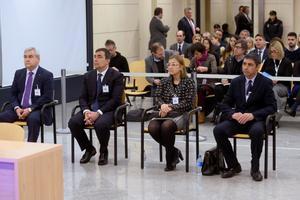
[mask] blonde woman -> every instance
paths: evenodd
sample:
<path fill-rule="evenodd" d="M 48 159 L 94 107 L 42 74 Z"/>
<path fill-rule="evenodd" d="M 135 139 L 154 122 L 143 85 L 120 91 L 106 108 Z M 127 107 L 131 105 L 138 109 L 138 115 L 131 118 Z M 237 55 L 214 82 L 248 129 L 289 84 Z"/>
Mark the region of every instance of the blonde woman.
<path fill-rule="evenodd" d="M 170 76 L 161 80 L 161 83 L 158 87 L 156 91 L 157 101 L 160 111 L 159 112 L 159 117 L 151 120 L 149 124 L 148 129 L 152 138 L 165 147 L 166 151 L 166 166 L 165 171 L 171 171 L 175 169 L 180 160 L 179 159 L 183 160 L 180 150 L 174 147 L 175 141 L 175 134 L 176 130 L 184 128 L 184 120 L 188 111 L 192 110 L 193 101 L 195 97 L 195 88 L 194 81 L 187 77 L 186 70 L 184 64 L 183 58 L 179 55 L 175 55 L 170 58 L 168 65 L 168 71 Z"/>

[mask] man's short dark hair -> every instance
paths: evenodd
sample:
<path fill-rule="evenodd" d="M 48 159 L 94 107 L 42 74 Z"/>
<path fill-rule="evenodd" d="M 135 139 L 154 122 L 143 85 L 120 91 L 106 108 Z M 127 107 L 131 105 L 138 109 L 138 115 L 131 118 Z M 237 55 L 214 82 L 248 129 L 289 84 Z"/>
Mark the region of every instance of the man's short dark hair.
<path fill-rule="evenodd" d="M 104 52 L 105 58 L 106 59 L 110 60 L 111 56 L 110 52 L 105 48 L 99 48 L 94 52 L 96 53 L 101 51 Z"/>
<path fill-rule="evenodd" d="M 160 7 L 156 7 L 154 11 L 154 15 L 156 16 L 160 15 L 163 11 L 164 10 Z"/>
<path fill-rule="evenodd" d="M 278 15 L 276 14 L 278 13 L 274 10 L 271 10 L 269 13 L 269 15 L 274 16 Z"/>
<path fill-rule="evenodd" d="M 265 41 L 265 39 L 264 35 L 260 34 L 256 34 L 255 37 L 256 39 L 256 37 L 260 37 L 264 39 Z"/>
<path fill-rule="evenodd" d="M 107 41 L 106 39 L 105 46 L 107 46 L 111 45 L 115 46 L 115 42 L 112 40 L 108 39 Z"/>
<path fill-rule="evenodd" d="M 205 53 L 206 49 L 204 45 L 198 42 L 194 44 L 192 44 L 191 49 L 192 54 L 194 55 L 195 51 L 202 53 L 201 54 Z"/>
<path fill-rule="evenodd" d="M 294 32 L 289 32 L 287 36 L 291 36 L 297 38 L 297 34 Z"/>
<path fill-rule="evenodd" d="M 163 45 L 161 43 L 157 42 L 155 44 L 154 42 L 150 48 L 151 53 L 156 53 L 158 49 L 163 48 Z"/>
<path fill-rule="evenodd" d="M 228 27 L 230 26 L 226 23 L 224 23 L 223 25 L 222 23 L 222 28 L 223 32 L 228 32 Z"/>
<path fill-rule="evenodd" d="M 218 24 L 214 24 L 213 27 L 215 29 L 220 29 L 222 27 Z"/>
<path fill-rule="evenodd" d="M 244 61 L 246 59 L 250 59 L 254 61 L 257 67 L 260 63 L 261 65 L 261 63 L 260 59 L 256 53 L 250 53 L 246 55 L 245 54 Z"/>
<path fill-rule="evenodd" d="M 245 6 L 241 5 L 239 7 L 239 11 L 242 11 L 244 7 Z"/>

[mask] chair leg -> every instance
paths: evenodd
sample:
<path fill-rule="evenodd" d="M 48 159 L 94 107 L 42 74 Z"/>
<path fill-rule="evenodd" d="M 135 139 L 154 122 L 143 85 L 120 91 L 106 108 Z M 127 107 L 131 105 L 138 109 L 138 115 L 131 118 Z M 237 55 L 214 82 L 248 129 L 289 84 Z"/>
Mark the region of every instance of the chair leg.
<path fill-rule="evenodd" d="M 236 138 L 233 138 L 234 154 L 237 155 L 237 147 Z"/>
<path fill-rule="evenodd" d="M 55 107 L 53 107 L 53 135 L 54 139 L 53 137 L 54 141 L 54 144 L 57 144 L 57 139 L 56 124 L 55 109 Z"/>
<path fill-rule="evenodd" d="M 276 170 L 276 135 L 275 131 L 277 130 L 274 130 L 273 141 L 273 146 L 272 144 L 273 148 L 273 170 Z"/>
<path fill-rule="evenodd" d="M 128 139 L 127 124 L 127 119 L 125 119 L 124 126 L 124 138 L 125 142 L 124 140 L 125 146 L 125 157 L 127 160 L 128 156 Z"/>
<path fill-rule="evenodd" d="M 42 123 L 41 128 L 41 143 L 44 143 L 44 125 Z"/>
<path fill-rule="evenodd" d="M 186 131 L 186 172 L 189 172 L 189 133 L 190 132 Z"/>
<path fill-rule="evenodd" d="M 160 162 L 163 162 L 162 150 L 162 146 L 163 145 L 159 144 L 159 156 Z"/>
<path fill-rule="evenodd" d="M 71 162 L 74 163 L 74 153 L 75 155 L 74 148 L 74 137 L 71 133 Z"/>
<path fill-rule="evenodd" d="M 117 125 L 115 125 L 114 128 L 114 164 L 116 167 L 117 163 Z"/>
<path fill-rule="evenodd" d="M 141 126 L 141 169 L 144 169 L 144 124 L 142 121 Z"/>
<path fill-rule="evenodd" d="M 198 158 L 199 152 L 199 132 L 198 117 L 198 113 L 196 113 L 196 119 L 198 120 L 195 121 L 196 131 L 196 160 Z"/>
<path fill-rule="evenodd" d="M 92 145 L 93 145 L 93 140 L 92 129 L 89 129 L 89 138 Z"/>
<path fill-rule="evenodd" d="M 265 165 L 264 174 L 264 178 L 267 179 L 268 177 L 268 136 L 266 133 L 265 142 Z"/>
<path fill-rule="evenodd" d="M 131 107 L 132 105 L 130 99 L 128 95 L 126 95 L 127 102 L 128 102 Z"/>

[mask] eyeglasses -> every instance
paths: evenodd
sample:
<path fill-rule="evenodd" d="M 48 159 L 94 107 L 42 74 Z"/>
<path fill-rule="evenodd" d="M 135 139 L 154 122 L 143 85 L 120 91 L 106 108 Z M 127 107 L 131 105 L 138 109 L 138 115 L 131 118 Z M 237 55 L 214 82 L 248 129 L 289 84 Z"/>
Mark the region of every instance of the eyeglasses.
<path fill-rule="evenodd" d="M 241 49 L 243 48 L 240 46 L 234 46 L 234 48 Z"/>
<path fill-rule="evenodd" d="M 276 50 L 272 50 L 269 52 L 274 53 L 278 53 L 278 51 Z"/>

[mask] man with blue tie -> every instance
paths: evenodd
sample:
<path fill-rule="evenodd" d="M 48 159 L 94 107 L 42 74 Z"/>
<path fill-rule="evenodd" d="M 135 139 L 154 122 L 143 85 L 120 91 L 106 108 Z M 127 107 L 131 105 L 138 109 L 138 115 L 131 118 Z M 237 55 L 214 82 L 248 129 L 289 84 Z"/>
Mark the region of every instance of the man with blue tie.
<path fill-rule="evenodd" d="M 223 152 L 228 168 L 221 176 L 223 178 L 229 178 L 241 172 L 241 166 L 238 161 L 236 156 L 233 151 L 232 147 L 228 138 L 240 132 L 244 132 L 249 133 L 251 141 L 251 152 L 252 156 L 251 165 L 251 175 L 254 181 L 262 181 L 262 176 L 259 170 L 259 160 L 261 155 L 263 144 L 263 135 L 265 131 L 265 121 L 268 115 L 276 112 L 277 108 L 276 102 L 272 88 L 273 84 L 271 80 L 258 73 L 260 61 L 256 54 L 249 54 L 244 57 L 242 69 L 244 74 L 232 80 L 228 91 L 220 107 L 223 114 L 221 118 L 225 119 L 215 127 L 213 132 L 218 146 Z"/>
<path fill-rule="evenodd" d="M 43 105 L 53 100 L 53 74 L 45 69 L 39 66 L 40 56 L 38 52 L 35 48 L 31 47 L 24 50 L 24 62 L 25 68 L 17 70 L 15 73 L 13 83 L 11 89 L 11 97 L 10 99 L 11 107 L 5 111 L 0 114 L 0 122 L 13 122 L 17 120 L 23 120 L 27 122 L 28 128 L 28 142 L 36 142 L 38 138 L 39 134 L 40 124 L 40 111 Z M 50 110 L 46 110 L 44 117 L 46 126 L 52 124 L 52 118 Z"/>
<path fill-rule="evenodd" d="M 96 50 L 94 57 L 94 70 L 87 72 L 84 76 L 83 85 L 80 97 L 79 98 L 79 102 L 81 110 L 69 120 L 69 127 L 73 135 L 79 144 L 81 149 L 86 151 L 85 152 L 80 161 L 80 163 L 87 163 L 96 153 L 96 149 L 90 142 L 84 130 L 84 126 L 93 125 L 100 144 L 100 152 L 98 165 L 106 165 L 108 162 L 108 146 L 110 134 L 110 128 L 114 121 L 114 110 L 121 104 L 121 100 L 124 88 L 123 83 L 123 75 L 119 72 L 109 67 L 110 58 L 111 56 L 109 52 L 106 48 L 100 48 Z"/>

